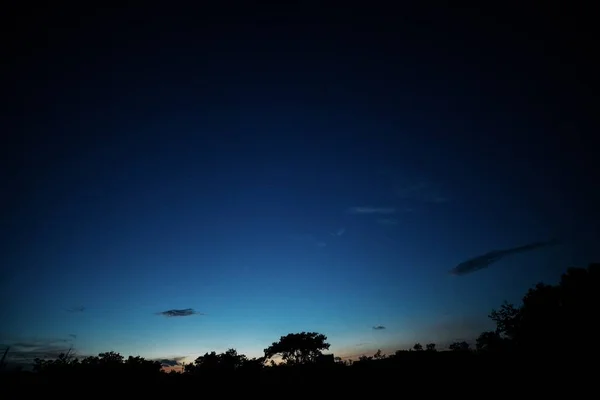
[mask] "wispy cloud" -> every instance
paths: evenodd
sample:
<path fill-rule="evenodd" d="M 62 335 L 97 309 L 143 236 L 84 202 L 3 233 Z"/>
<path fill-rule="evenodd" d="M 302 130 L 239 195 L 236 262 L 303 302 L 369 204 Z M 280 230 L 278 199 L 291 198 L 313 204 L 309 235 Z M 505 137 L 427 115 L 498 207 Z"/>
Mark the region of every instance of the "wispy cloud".
<path fill-rule="evenodd" d="M 382 330 L 386 329 L 386 327 L 382 325 L 376 325 L 378 326 L 373 326 L 373 328 L 371 329 L 376 330 Z"/>
<path fill-rule="evenodd" d="M 374 207 L 365 206 L 361 207 L 352 207 L 348 209 L 348 212 L 352 214 L 392 214 L 396 213 L 396 208 L 392 207 Z"/>
<path fill-rule="evenodd" d="M 556 241 L 548 241 L 546 242 L 536 242 L 529 244 L 512 248 L 499 250 L 494 250 L 463 262 L 450 270 L 450 273 L 454 275 L 465 275 L 485 268 L 507 256 L 534 250 L 550 246 L 559 243 Z"/>
<path fill-rule="evenodd" d="M 157 315 L 161 315 L 167 317 L 184 317 L 194 315 L 204 315 L 204 313 L 202 313 L 198 312 L 191 308 L 186 308 L 188 309 L 173 309 L 160 312 L 156 313 Z"/>
<path fill-rule="evenodd" d="M 428 203 L 445 203 L 451 200 L 449 196 L 443 192 L 439 185 L 433 183 L 428 181 L 420 181 L 419 183 L 403 186 L 396 186 L 394 189 L 394 193 L 397 198 L 405 200 L 410 200 Z"/>

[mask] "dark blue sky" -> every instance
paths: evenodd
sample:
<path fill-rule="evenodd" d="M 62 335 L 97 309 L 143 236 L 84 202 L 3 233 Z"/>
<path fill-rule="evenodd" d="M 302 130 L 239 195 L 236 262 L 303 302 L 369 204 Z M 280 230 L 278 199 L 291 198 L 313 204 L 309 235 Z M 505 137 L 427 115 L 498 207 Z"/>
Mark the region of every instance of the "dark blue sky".
<path fill-rule="evenodd" d="M 384 10 L 294 10 L 287 7 L 238 10 L 236 14 L 191 10 L 82 11 L 87 17 L 67 18 L 59 11 L 19 17 L 4 86 L 13 91 L 5 120 L 10 139 L 4 150 L 4 252 L 0 341 L 20 351 L 51 351 L 73 345 L 81 355 L 111 350 L 154 358 L 195 357 L 201 353 L 233 347 L 254 357 L 281 335 L 306 330 L 326 333 L 337 356 L 403 348 L 417 341 L 445 344 L 458 339 L 470 340 L 490 325 L 486 315 L 505 300 L 516 301 L 537 281 L 555 281 L 566 267 L 598 260 L 595 192 L 584 51 L 576 33 L 554 30 L 556 13 L 512 15 L 490 10 L 463 12 L 405 10 L 398 15 Z M 448 271 L 463 261 L 486 252 L 557 238 L 561 245 L 510 256 L 489 267 L 464 276 L 449 276 Z M 156 313 L 188 307 L 206 315 L 167 318 Z"/>

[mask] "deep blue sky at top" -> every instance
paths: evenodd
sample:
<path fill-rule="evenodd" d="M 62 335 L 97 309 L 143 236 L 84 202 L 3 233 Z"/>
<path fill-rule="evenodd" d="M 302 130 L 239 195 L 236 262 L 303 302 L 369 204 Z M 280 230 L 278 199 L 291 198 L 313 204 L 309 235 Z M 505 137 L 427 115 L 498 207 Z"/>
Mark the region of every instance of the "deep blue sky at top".
<path fill-rule="evenodd" d="M 406 11 L 399 14 L 360 10 L 299 11 L 258 7 L 241 16 L 188 11 L 131 10 L 115 15 L 103 10 L 77 20 L 51 15 L 26 18 L 14 37 L 6 84 L 13 96 L 5 119 L 11 142 L 3 147 L 4 183 L 2 290 L 3 341 L 47 340 L 75 335 L 81 354 L 113 349 L 153 357 L 186 356 L 233 347 L 255 356 L 282 334 L 309 329 L 326 333 L 339 354 L 409 345 L 416 340 L 445 342 L 470 337 L 486 326 L 486 313 L 505 299 L 516 301 L 533 282 L 555 280 L 566 266 L 584 266 L 598 257 L 591 244 L 598 239 L 593 205 L 598 200 L 592 172 L 583 50 L 575 34 L 551 30 L 556 14 L 528 14 L 508 20 L 489 11 L 455 13 Z M 463 277 L 448 276 L 448 270 L 466 259 L 489 251 L 557 237 L 562 245 L 509 258 L 489 268 Z M 166 319 L 154 313 L 190 307 L 208 315 Z M 356 215 L 347 211 L 359 206 L 396 208 L 393 215 Z M 87 307 L 81 314 L 64 311 L 75 306 Z"/>

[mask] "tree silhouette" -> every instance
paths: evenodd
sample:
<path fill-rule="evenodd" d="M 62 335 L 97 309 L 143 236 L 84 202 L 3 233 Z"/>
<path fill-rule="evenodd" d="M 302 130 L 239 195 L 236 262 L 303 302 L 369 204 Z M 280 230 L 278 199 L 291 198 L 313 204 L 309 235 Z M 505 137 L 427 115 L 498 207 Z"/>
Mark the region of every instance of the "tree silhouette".
<path fill-rule="evenodd" d="M 246 356 L 242 354 L 238 354 L 237 350 L 232 348 L 219 355 L 219 363 L 222 368 L 231 371 L 235 370 L 242 367 L 247 360 Z"/>
<path fill-rule="evenodd" d="M 273 344 L 264 350 L 265 358 L 270 359 L 276 355 L 280 355 L 284 361 L 289 364 L 303 364 L 316 361 L 318 357 L 322 355 L 322 350 L 329 350 L 330 344 L 326 342 L 327 338 L 325 335 L 314 332 L 302 332 L 300 333 L 291 333 L 285 336 L 282 336 L 278 342 L 273 342 Z"/>
<path fill-rule="evenodd" d="M 570 268 L 562 275 L 558 285 L 550 285 L 539 283 L 529 290 L 524 296 L 520 307 L 516 307 L 505 302 L 499 310 L 493 310 L 489 317 L 497 324 L 496 333 L 504 340 L 499 342 L 497 338 L 490 334 L 480 335 L 482 348 L 488 348 L 491 341 L 513 349 L 520 352 L 529 352 L 540 353 L 545 352 L 550 348 L 557 352 L 572 353 L 574 349 L 573 342 L 590 342 L 594 341 L 595 319 L 590 316 L 595 315 L 600 305 L 600 264 L 590 264 L 587 269 L 581 268 Z"/>
<path fill-rule="evenodd" d="M 122 364 L 124 360 L 124 357 L 120 354 L 112 351 L 104 353 L 100 353 L 98 356 L 100 364 L 109 366 Z"/>
<path fill-rule="evenodd" d="M 497 331 L 485 331 L 487 332 L 482 332 L 476 340 L 476 348 L 478 351 L 493 352 L 505 351 L 509 350 L 510 346 L 510 340 L 504 337 Z"/>
<path fill-rule="evenodd" d="M 455 342 L 451 344 L 450 343 L 449 349 L 453 351 L 467 351 L 470 349 L 470 345 L 465 341 L 461 341 L 459 342 Z"/>
<path fill-rule="evenodd" d="M 63 372 L 79 364 L 79 360 L 76 358 L 70 356 L 69 353 L 60 353 L 56 359 L 52 360 L 48 360 L 37 358 L 34 359 L 33 364 L 33 371 L 41 373 L 56 373 Z"/>
<path fill-rule="evenodd" d="M 369 356 L 363 355 L 359 357 L 358 362 L 361 363 L 365 363 L 370 361 L 373 360 L 373 356 Z"/>
<path fill-rule="evenodd" d="M 504 302 L 498 310 L 493 309 L 489 316 L 497 325 L 496 332 L 501 336 L 509 339 L 513 339 L 517 333 L 517 330 L 520 324 L 521 313 L 521 309 L 516 307 L 512 304 Z"/>
<path fill-rule="evenodd" d="M 239 368 L 240 370 L 247 371 L 255 371 L 253 372 L 259 371 L 263 369 L 265 365 L 265 361 L 266 361 L 264 357 L 254 358 L 247 359 L 246 356 L 243 356 L 244 360 Z"/>
<path fill-rule="evenodd" d="M 147 360 L 142 357 L 138 356 L 130 356 L 125 360 L 124 364 L 127 370 L 134 373 L 145 374 L 158 373 L 162 370 L 162 365 L 160 361 L 155 361 Z"/>
<path fill-rule="evenodd" d="M 315 332 L 294 333 L 283 336 L 264 351 L 265 357 L 249 359 L 232 348 L 222 353 L 208 352 L 184 367 L 184 373 L 165 373 L 160 362 L 148 360 L 138 356 L 130 356 L 126 359 L 118 353 L 110 351 L 78 360 L 70 350 L 52 360 L 34 359 L 33 373 L 18 375 L 27 377 L 32 381 L 68 383 L 74 381 L 88 382 L 94 385 L 116 382 L 141 384 L 148 382 L 160 382 L 164 379 L 175 382 L 198 378 L 213 383 L 219 376 L 242 387 L 256 383 L 264 384 L 271 389 L 274 381 L 297 384 L 323 378 L 318 374 L 329 374 L 334 382 L 339 372 L 343 382 L 381 376 L 382 368 L 397 368 L 400 373 L 413 373 L 419 376 L 437 371 L 460 374 L 455 377 L 473 376 L 480 381 L 486 377 L 497 376 L 507 363 L 504 356 L 509 354 L 512 368 L 527 368 L 527 372 L 535 370 L 537 374 L 546 377 L 551 370 L 565 370 L 559 366 L 571 354 L 578 350 L 577 358 L 570 359 L 569 370 L 584 364 L 580 362 L 582 356 L 595 355 L 595 347 L 589 346 L 595 339 L 595 316 L 600 304 L 600 265 L 592 264 L 586 269 L 569 268 L 556 285 L 538 284 L 529 289 L 518 306 L 504 302 L 498 309 L 492 310 L 489 316 L 496 324 L 496 329 L 481 333 L 476 341 L 477 352 L 470 352 L 468 342 L 458 340 L 449 346 L 451 352 L 437 352 L 435 343 L 427 343 L 425 353 L 421 344 L 417 343 L 410 349 L 396 351 L 393 356 L 385 356 L 380 349 L 372 356 L 363 355 L 355 362 L 345 362 L 331 354 L 324 355 L 322 351 L 330 348 L 326 336 Z M 286 365 L 276 365 L 272 357 L 280 354 Z M 302 364 L 314 364 L 316 368 L 304 368 Z M 3 370 L 0 377 L 13 378 Z M 525 379 L 531 380 L 531 374 L 524 373 Z M 574 346 L 580 342 L 589 347 Z M 270 360 L 271 367 L 264 366 Z M 453 368 L 460 364 L 461 368 Z"/>
<path fill-rule="evenodd" d="M 216 371 L 220 366 L 220 362 L 221 360 L 218 354 L 214 351 L 212 351 L 196 358 L 193 365 L 191 364 L 186 366 L 188 371 L 193 372 L 203 372 Z"/>
<path fill-rule="evenodd" d="M 197 374 L 208 373 L 232 373 L 239 370 L 243 370 L 247 371 L 254 370 L 259 370 L 263 368 L 264 364 L 264 358 L 255 358 L 249 359 L 243 354 L 239 354 L 236 349 L 231 348 L 222 353 L 218 354 L 214 351 L 209 353 L 208 352 L 201 356 L 197 357 L 193 364 L 188 364 L 184 366 L 184 371 L 187 373 Z"/>

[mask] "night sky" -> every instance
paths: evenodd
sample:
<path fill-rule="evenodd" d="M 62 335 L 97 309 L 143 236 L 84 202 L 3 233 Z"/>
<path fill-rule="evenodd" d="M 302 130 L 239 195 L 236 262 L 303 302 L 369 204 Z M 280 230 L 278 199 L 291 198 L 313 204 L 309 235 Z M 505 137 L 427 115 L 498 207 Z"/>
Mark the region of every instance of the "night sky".
<path fill-rule="evenodd" d="M 487 314 L 505 300 L 517 302 L 536 281 L 555 282 L 566 268 L 600 260 L 597 177 L 592 149 L 591 109 L 586 25 L 565 9 L 508 10 L 390 9 L 309 7 L 305 5 L 232 7 L 228 10 L 188 9 L 39 10 L 12 14 L 13 24 L 2 40 L 5 46 L 2 86 L 8 89 L 2 117 L 2 249 L 0 345 L 11 345 L 15 361 L 72 348 L 82 356 L 110 350 L 150 358 L 190 360 L 208 351 L 231 348 L 255 357 L 282 334 L 314 330 L 328 336 L 332 352 L 343 357 L 400 349 L 432 341 L 442 348 L 456 340 L 472 340 L 490 325 Z M 483 254 L 552 240 L 559 243 L 512 254 L 466 275 L 449 273 L 456 265 Z"/>

